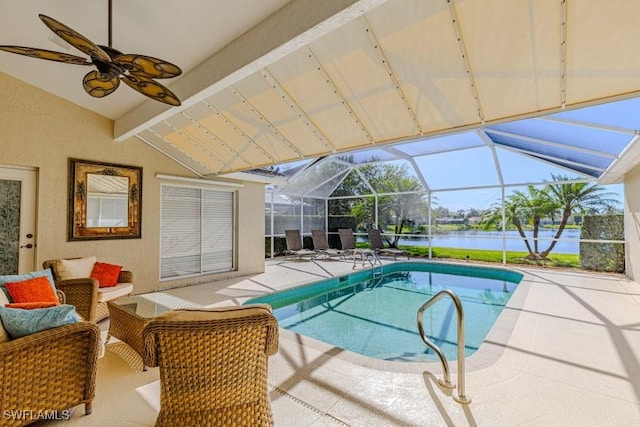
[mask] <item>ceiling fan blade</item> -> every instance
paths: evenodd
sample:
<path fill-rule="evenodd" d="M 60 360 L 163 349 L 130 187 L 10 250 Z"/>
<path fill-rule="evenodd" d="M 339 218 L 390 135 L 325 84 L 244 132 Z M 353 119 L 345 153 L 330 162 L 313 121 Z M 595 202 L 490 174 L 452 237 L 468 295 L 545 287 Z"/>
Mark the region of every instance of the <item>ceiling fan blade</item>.
<path fill-rule="evenodd" d="M 48 28 L 61 38 L 79 50 L 93 58 L 98 58 L 104 61 L 110 61 L 111 59 L 106 52 L 88 39 L 69 27 L 45 15 L 39 14 L 40 18 Z"/>
<path fill-rule="evenodd" d="M 78 56 L 42 49 L 16 46 L 0 46 L 0 50 L 30 57 L 78 65 L 92 65 L 92 63 L 86 59 Z"/>
<path fill-rule="evenodd" d="M 145 77 L 132 75 L 123 75 L 122 77 L 125 83 L 133 89 L 153 99 L 173 106 L 177 106 L 181 105 L 181 102 L 174 93 L 161 84 L 151 79 Z"/>
<path fill-rule="evenodd" d="M 137 76 L 140 76 L 150 78 L 171 78 L 182 74 L 182 70 L 177 66 L 161 59 L 143 55 L 128 54 L 124 54 L 113 58 L 114 62 L 122 66 Z"/>
<path fill-rule="evenodd" d="M 119 87 L 120 81 L 118 75 L 114 75 L 104 74 L 94 70 L 85 75 L 83 82 L 83 87 L 86 92 L 93 97 L 100 98 L 104 97 L 114 92 Z"/>

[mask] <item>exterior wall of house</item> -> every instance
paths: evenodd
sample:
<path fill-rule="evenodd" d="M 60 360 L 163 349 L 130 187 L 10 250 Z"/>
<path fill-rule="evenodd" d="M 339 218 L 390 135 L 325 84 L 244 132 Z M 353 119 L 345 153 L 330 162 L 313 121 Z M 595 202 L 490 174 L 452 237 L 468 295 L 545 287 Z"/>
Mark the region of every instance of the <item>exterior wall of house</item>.
<path fill-rule="evenodd" d="M 264 272 L 264 184 L 243 182 L 243 187 L 238 189 L 238 271 L 170 282 L 159 283 L 160 236 L 160 183 L 155 174 L 195 177 L 192 173 L 167 157 L 135 138 L 122 142 L 115 142 L 112 137 L 113 122 L 101 116 L 0 72 L 0 165 L 26 166 L 36 169 L 38 176 L 36 269 L 40 269 L 43 261 L 47 259 L 95 255 L 100 261 L 120 264 L 134 273 L 135 293 L 149 292 L 157 289 Z M 142 239 L 132 239 L 67 242 L 67 230 L 68 158 L 75 158 L 143 167 L 142 204 Z"/>
<path fill-rule="evenodd" d="M 624 198 L 625 234 L 626 246 L 625 250 L 626 264 L 626 274 L 632 279 L 636 281 L 640 281 L 640 260 L 638 257 L 640 250 L 640 166 L 636 166 L 633 170 L 625 175 L 624 188 Z"/>

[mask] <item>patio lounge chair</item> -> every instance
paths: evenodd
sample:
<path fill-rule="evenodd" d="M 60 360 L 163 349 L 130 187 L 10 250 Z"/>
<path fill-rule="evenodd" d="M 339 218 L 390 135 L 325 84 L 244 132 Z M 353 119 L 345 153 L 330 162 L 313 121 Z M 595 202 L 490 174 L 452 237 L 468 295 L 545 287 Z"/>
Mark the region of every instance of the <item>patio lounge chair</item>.
<path fill-rule="evenodd" d="M 380 231 L 377 229 L 368 229 L 367 231 L 371 248 L 379 255 L 384 256 L 392 256 L 395 261 L 398 256 L 405 256 L 409 259 L 407 252 L 401 249 L 393 248 L 385 248 L 382 239 Z"/>
<path fill-rule="evenodd" d="M 325 256 L 329 258 L 344 258 L 344 252 L 340 250 L 336 249 L 330 248 L 327 240 L 327 236 L 324 230 L 311 230 L 314 249 L 316 253 L 316 257 L 320 255 Z"/>
<path fill-rule="evenodd" d="M 304 249 L 302 245 L 302 239 L 299 230 L 285 230 L 286 242 L 287 249 L 285 256 L 294 256 L 300 258 L 309 257 L 313 259 L 315 256 L 316 252 L 312 250 Z"/>
<path fill-rule="evenodd" d="M 356 248 L 355 239 L 352 229 L 338 229 L 342 248 L 342 251 L 346 254 L 353 255 Z"/>
<path fill-rule="evenodd" d="M 343 251 L 347 255 L 351 256 L 354 262 L 353 267 L 354 269 L 358 258 L 362 261 L 362 265 L 365 266 L 367 259 L 372 265 L 379 261 L 376 252 L 371 249 L 365 248 L 356 248 L 355 238 L 352 229 L 339 229 L 339 233 Z"/>

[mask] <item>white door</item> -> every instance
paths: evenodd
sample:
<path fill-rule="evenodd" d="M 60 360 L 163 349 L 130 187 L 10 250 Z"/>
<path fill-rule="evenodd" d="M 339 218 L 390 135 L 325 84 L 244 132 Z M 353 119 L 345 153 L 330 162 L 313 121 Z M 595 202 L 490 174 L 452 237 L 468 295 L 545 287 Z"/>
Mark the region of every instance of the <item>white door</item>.
<path fill-rule="evenodd" d="M 34 270 L 35 265 L 36 229 L 36 170 L 30 169 L 0 165 L 0 274 L 20 274 Z"/>

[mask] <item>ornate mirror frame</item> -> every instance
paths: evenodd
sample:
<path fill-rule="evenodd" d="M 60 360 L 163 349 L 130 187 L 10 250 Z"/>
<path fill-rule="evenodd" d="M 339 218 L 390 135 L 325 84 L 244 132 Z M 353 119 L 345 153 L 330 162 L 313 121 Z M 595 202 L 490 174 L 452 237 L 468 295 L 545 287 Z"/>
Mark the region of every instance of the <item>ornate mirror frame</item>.
<path fill-rule="evenodd" d="M 142 198 L 142 168 L 138 167 L 69 158 L 68 199 L 68 241 L 141 238 Z M 89 175 L 96 175 L 97 181 L 109 181 L 108 177 L 126 178 L 126 188 L 108 189 L 105 186 L 104 195 L 112 193 L 116 196 L 108 195 L 109 198 L 126 199 L 126 214 L 122 213 L 123 217 L 121 221 L 107 225 L 99 223 L 92 225 L 89 217 L 88 208 L 90 195 L 89 188 Z M 125 181 L 121 179 L 113 180 L 115 187 L 121 187 Z M 99 216 L 103 216 L 101 210 Z"/>

